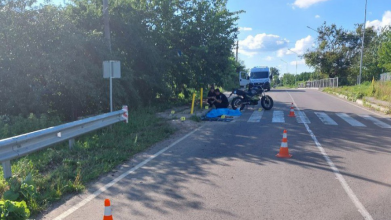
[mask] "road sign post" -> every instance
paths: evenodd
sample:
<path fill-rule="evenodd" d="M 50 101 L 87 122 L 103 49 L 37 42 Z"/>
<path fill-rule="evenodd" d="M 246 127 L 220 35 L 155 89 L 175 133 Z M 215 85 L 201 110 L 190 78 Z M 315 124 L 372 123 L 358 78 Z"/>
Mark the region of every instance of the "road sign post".
<path fill-rule="evenodd" d="M 120 61 L 117 61 L 112 60 L 108 61 L 103 61 L 103 77 L 105 78 L 109 78 L 110 80 L 110 112 L 114 111 L 113 110 L 112 88 L 112 79 L 115 78 L 121 78 L 121 72 Z"/>

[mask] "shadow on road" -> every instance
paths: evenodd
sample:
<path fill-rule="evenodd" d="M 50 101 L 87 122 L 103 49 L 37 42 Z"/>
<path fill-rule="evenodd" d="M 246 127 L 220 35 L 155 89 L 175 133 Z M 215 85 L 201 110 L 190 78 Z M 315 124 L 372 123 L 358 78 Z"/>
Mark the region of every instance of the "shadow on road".
<path fill-rule="evenodd" d="M 298 92 L 301 93 L 306 91 L 303 89 L 272 89 L 268 92 L 271 93 L 279 93 L 283 92 L 286 93 L 286 91 L 296 93 L 294 92 Z"/>
<path fill-rule="evenodd" d="M 203 201 L 209 196 L 195 192 L 195 187 L 200 187 L 194 181 L 217 189 L 221 187 L 220 183 L 210 180 L 217 175 L 211 167 L 220 166 L 224 167 L 229 166 L 231 161 L 239 161 L 264 166 L 279 163 L 284 163 L 306 169 L 315 169 L 324 172 L 333 172 L 317 148 L 303 125 L 297 123 L 295 118 L 286 118 L 286 124 L 279 124 L 267 122 L 272 116 L 272 110 L 264 114 L 261 123 L 254 123 L 250 125 L 246 122 L 226 123 L 213 122 L 202 130 L 198 132 L 138 170 L 135 174 L 113 186 L 120 193 L 125 188 L 126 198 L 135 202 L 130 205 L 124 202 L 116 209 L 129 210 L 132 216 L 149 217 L 145 210 L 163 215 L 180 210 L 184 213 L 190 210 L 205 210 L 225 216 L 239 217 L 229 211 L 205 206 Z M 365 128 L 352 127 L 336 116 L 334 112 L 324 112 L 337 122 L 338 126 L 325 125 L 317 118 L 312 109 L 302 109 L 311 121 L 309 125 L 326 151 L 363 152 L 367 154 L 391 154 L 391 150 L 387 143 L 391 143 L 390 130 L 381 129 L 360 117 L 353 115 L 351 117 L 366 124 Z M 391 184 L 345 171 L 344 166 L 345 158 L 331 154 L 330 158 L 340 170 L 342 175 L 391 188 Z M 288 138 L 290 142 L 290 151 L 294 156 L 290 159 L 280 159 L 275 156 L 279 148 L 282 135 L 281 131 L 288 127 L 290 131 Z M 284 114 L 288 114 L 290 103 L 280 103 L 276 103 L 275 110 L 283 110 Z M 285 92 L 285 90 L 273 90 L 273 92 Z M 288 92 L 303 92 L 299 90 L 291 90 Z M 142 206 L 144 211 L 141 211 L 137 206 Z"/>

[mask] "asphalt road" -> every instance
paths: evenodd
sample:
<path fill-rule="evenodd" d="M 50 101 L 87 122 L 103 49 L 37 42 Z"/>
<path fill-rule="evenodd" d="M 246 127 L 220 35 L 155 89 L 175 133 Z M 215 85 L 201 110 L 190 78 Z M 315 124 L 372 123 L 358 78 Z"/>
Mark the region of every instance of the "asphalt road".
<path fill-rule="evenodd" d="M 221 219 L 307 219 L 311 220 L 324 219 L 391 219 L 391 120 L 341 99 L 313 90 L 272 90 L 269 94 L 276 102 L 272 110 L 255 113 L 259 107 L 249 108 L 243 111 L 243 115 L 232 122 L 208 122 L 202 127 L 176 143 L 170 143 L 154 150 L 155 157 L 141 157 L 132 162 L 134 166 L 148 158 L 148 163 L 142 164 L 129 174 L 119 175 L 133 167 L 126 167 L 113 177 L 109 176 L 82 195 L 72 198 L 64 204 L 46 215 L 43 219 L 73 219 L 94 220 L 103 218 L 103 200 L 110 197 L 114 220 L 160 219 L 180 220 Z M 288 133 L 288 142 L 289 150 L 293 157 L 288 159 L 275 157 L 279 150 L 284 128 Z M 288 117 L 290 105 L 295 102 L 297 118 Z M 248 122 L 252 114 L 256 118 L 262 116 L 260 121 Z M 104 186 L 116 178 L 115 182 Z M 283 117 L 279 116 L 281 110 Z"/>

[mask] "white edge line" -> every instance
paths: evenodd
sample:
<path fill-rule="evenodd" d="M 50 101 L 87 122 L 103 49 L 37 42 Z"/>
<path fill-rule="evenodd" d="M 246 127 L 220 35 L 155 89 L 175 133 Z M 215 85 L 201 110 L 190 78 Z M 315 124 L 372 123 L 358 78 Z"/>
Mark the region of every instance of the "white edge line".
<path fill-rule="evenodd" d="M 100 188 L 86 198 L 81 201 L 80 202 L 61 214 L 54 219 L 55 220 L 61 220 L 68 216 L 86 204 L 99 195 L 104 192 L 109 188 L 124 178 L 138 169 L 142 167 L 149 162 L 166 151 L 185 139 L 197 131 L 205 125 L 202 125 L 202 126 L 196 129 L 182 137 L 163 149 L 151 156 L 145 160 L 116 178 L 109 183 Z"/>
<path fill-rule="evenodd" d="M 332 161 L 329 157 L 320 143 L 310 128 L 308 124 L 304 123 L 304 125 L 306 128 L 308 132 L 317 146 L 317 147 L 323 156 L 334 173 L 336 177 L 349 197 L 352 201 L 358 210 L 359 213 L 367 220 L 373 220 L 372 216 L 369 213 L 354 193 L 339 170 Z M 298 111 L 300 112 L 300 109 L 299 109 L 290 93 L 286 90 L 286 91 L 289 95 L 291 98 L 293 103 Z"/>
<path fill-rule="evenodd" d="M 366 111 L 381 117 L 381 118 L 388 119 L 390 119 L 385 115 L 383 115 L 376 112 L 372 110 L 367 109 L 358 105 L 359 104 L 355 104 L 349 101 L 347 101 L 344 99 L 340 98 L 336 96 L 325 92 L 319 91 L 317 92 L 319 92 L 327 95 L 339 100 L 347 103 L 351 105 Z"/>

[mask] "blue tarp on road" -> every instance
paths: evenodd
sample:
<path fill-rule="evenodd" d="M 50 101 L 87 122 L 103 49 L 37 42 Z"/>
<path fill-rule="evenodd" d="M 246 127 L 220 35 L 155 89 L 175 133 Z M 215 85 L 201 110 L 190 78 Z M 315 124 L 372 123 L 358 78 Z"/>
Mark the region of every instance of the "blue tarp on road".
<path fill-rule="evenodd" d="M 223 115 L 228 116 L 241 116 L 241 113 L 239 109 L 235 110 L 230 109 L 226 108 L 222 108 L 220 109 L 213 109 L 205 115 L 207 116 L 205 117 L 212 118 L 219 117 Z"/>

